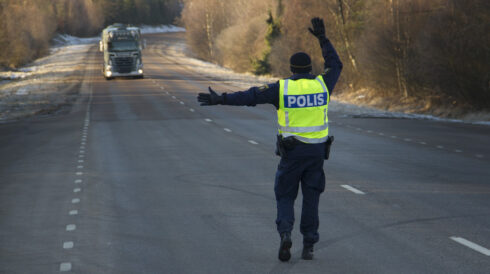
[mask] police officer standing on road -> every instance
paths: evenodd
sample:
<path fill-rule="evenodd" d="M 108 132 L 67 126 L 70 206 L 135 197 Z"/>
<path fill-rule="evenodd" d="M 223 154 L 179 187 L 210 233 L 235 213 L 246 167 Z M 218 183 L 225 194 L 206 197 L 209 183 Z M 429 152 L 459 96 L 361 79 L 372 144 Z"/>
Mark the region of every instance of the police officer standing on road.
<path fill-rule="evenodd" d="M 306 260 L 313 260 L 313 245 L 319 241 L 319 219 L 318 212 L 319 198 L 325 187 L 325 177 L 323 169 L 324 158 L 328 158 L 329 147 L 334 138 L 328 136 L 328 119 L 327 112 L 331 94 L 342 70 L 342 64 L 330 41 L 326 38 L 323 20 L 319 18 L 312 18 L 313 29 L 308 29 L 320 42 L 324 59 L 324 73 L 316 77 L 311 74 L 312 67 L 310 58 L 306 53 L 298 52 L 290 57 L 290 67 L 293 74 L 290 78 L 260 87 L 253 87 L 245 91 L 219 95 L 209 86 L 209 93 L 199 93 L 198 100 L 202 106 L 222 104 L 222 105 L 253 106 L 266 103 L 273 104 L 277 110 L 279 132 L 276 153 L 282 157 L 277 170 L 274 189 L 277 203 L 277 229 L 281 238 L 278 257 L 282 261 L 287 261 L 291 258 L 290 249 L 292 245 L 291 237 L 294 221 L 294 203 L 297 196 L 300 182 L 303 196 L 300 230 L 303 236 L 303 247 L 302 258 Z"/>

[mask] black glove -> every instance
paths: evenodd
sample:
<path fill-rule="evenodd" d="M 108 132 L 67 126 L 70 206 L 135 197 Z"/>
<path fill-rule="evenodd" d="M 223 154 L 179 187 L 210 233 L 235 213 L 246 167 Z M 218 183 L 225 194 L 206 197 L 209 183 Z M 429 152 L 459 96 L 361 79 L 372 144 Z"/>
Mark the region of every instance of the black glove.
<path fill-rule="evenodd" d="M 323 19 L 319 18 L 320 17 L 316 17 L 311 20 L 311 21 L 313 28 L 308 28 L 311 34 L 320 39 L 320 38 L 325 37 L 325 29 Z"/>
<path fill-rule="evenodd" d="M 209 88 L 209 93 L 199 93 L 197 99 L 201 106 L 205 106 L 221 104 L 223 103 L 223 97 L 222 95 L 218 95 L 210 86 Z"/>

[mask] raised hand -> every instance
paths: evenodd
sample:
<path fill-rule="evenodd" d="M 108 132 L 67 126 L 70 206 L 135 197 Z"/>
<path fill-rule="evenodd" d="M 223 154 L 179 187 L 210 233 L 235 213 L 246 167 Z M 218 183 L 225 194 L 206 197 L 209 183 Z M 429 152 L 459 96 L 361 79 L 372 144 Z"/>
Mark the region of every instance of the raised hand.
<path fill-rule="evenodd" d="M 324 24 L 323 19 L 319 18 L 320 17 L 316 17 L 311 20 L 311 21 L 313 29 L 312 28 L 308 28 L 311 34 L 318 38 L 325 37 L 325 28 Z"/>

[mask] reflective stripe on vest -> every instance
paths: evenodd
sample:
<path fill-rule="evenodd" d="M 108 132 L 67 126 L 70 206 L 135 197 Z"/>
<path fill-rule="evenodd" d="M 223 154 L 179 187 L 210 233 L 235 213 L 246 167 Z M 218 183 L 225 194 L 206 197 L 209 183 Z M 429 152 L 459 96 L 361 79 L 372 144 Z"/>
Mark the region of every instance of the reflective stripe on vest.
<path fill-rule="evenodd" d="M 328 90 L 323 80 L 320 75 L 316 79 L 280 80 L 280 107 L 278 110 L 278 120 L 279 132 L 285 137 L 294 136 L 299 140 L 308 143 L 320 143 L 325 142 L 328 134 L 328 117 L 327 117 L 329 98 Z M 290 91 L 290 83 L 294 83 L 294 90 Z M 290 122 L 294 120 L 294 125 Z"/>

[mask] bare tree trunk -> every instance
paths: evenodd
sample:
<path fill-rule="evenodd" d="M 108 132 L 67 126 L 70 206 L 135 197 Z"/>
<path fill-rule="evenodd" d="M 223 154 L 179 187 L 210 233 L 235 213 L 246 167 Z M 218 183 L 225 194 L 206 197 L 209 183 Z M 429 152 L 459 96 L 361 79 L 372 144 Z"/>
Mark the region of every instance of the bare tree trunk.
<path fill-rule="evenodd" d="M 212 39 L 213 39 L 212 34 L 212 15 L 211 17 L 208 7 L 206 10 L 206 31 L 207 37 L 208 47 L 210 59 L 211 60 L 215 59 L 214 58 L 213 46 Z"/>
<path fill-rule="evenodd" d="M 406 85 L 406 80 L 404 76 L 403 65 L 403 59 L 405 54 L 406 56 L 406 51 L 402 52 L 402 47 L 400 23 L 399 0 L 389 0 L 391 3 L 391 11 L 393 19 L 393 23 L 395 31 L 394 32 L 394 38 L 395 66 L 398 86 L 399 92 L 402 93 L 404 97 L 408 97 L 408 93 Z"/>
<path fill-rule="evenodd" d="M 357 75 L 358 72 L 356 60 L 353 54 L 352 55 L 351 46 L 346 32 L 345 25 L 346 27 L 346 22 L 344 14 L 343 0 L 338 0 L 338 11 L 340 15 L 341 20 L 341 24 L 338 23 L 338 16 L 336 16 L 336 21 L 339 28 L 342 39 L 345 46 L 348 57 L 352 65 L 354 71 Z"/>

